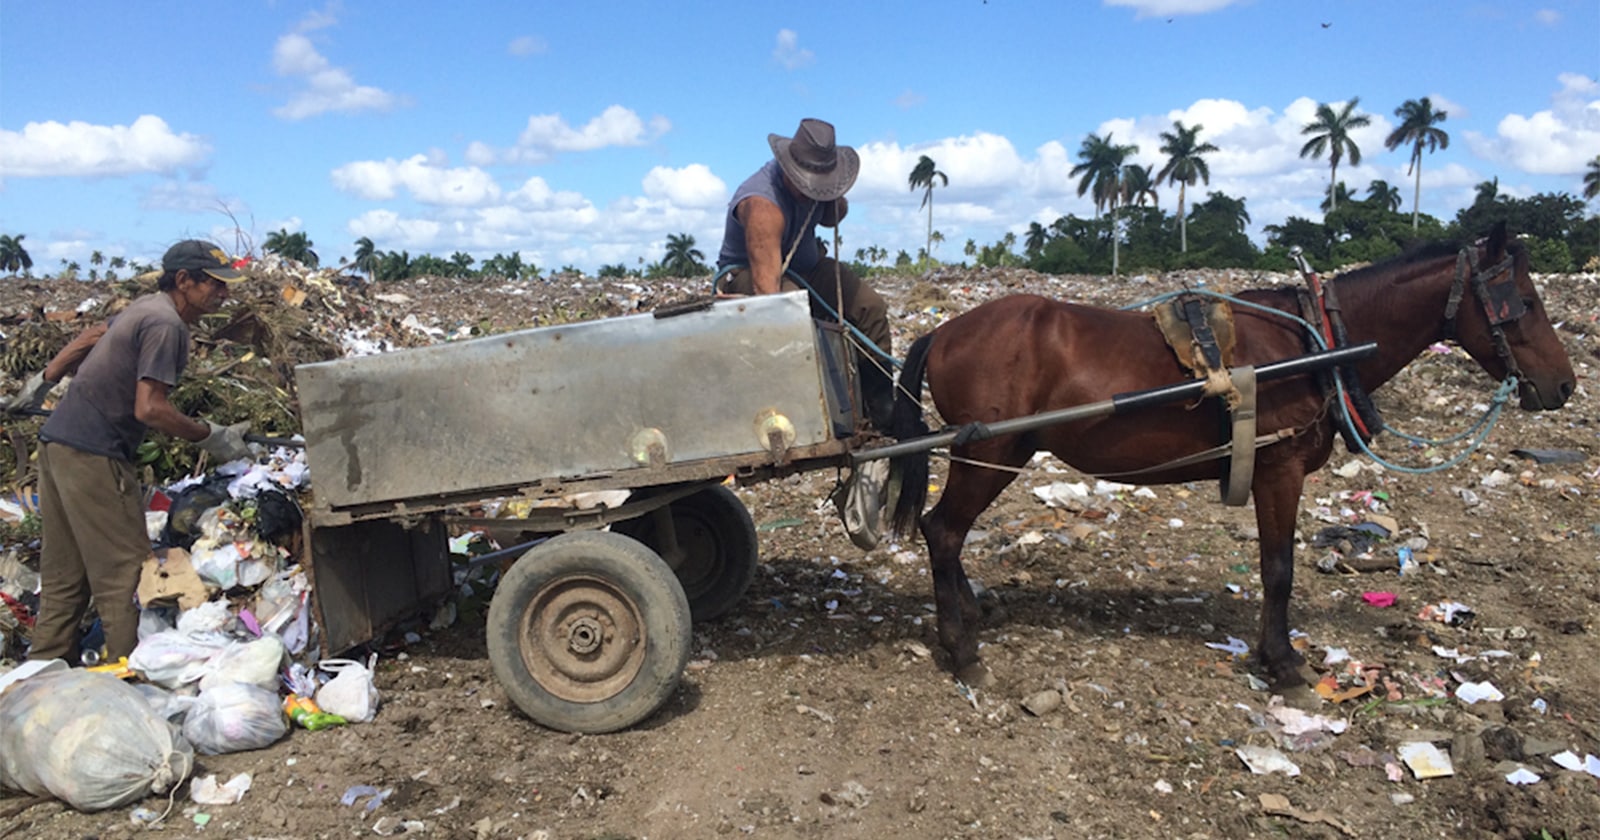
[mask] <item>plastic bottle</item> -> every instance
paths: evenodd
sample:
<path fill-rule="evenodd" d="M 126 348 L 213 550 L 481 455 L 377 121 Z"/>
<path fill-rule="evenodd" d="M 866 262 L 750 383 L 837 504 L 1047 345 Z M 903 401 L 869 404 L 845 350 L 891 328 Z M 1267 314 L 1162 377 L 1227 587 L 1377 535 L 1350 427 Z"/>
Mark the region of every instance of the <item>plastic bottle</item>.
<path fill-rule="evenodd" d="M 296 694 L 291 694 L 286 697 L 283 705 L 285 711 L 294 723 L 309 731 L 315 731 L 346 724 L 346 718 L 321 710 L 312 698 Z"/>

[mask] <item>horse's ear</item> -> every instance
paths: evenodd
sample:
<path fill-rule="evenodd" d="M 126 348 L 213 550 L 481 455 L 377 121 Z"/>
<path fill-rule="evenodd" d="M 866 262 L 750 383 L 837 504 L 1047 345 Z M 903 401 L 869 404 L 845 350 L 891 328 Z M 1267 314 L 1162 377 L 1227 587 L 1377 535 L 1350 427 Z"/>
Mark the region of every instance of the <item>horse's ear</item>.
<path fill-rule="evenodd" d="M 1505 220 L 1500 220 L 1493 226 L 1488 237 L 1487 246 L 1488 261 L 1492 262 L 1496 261 L 1505 253 L 1508 241 L 1507 225 Z"/>

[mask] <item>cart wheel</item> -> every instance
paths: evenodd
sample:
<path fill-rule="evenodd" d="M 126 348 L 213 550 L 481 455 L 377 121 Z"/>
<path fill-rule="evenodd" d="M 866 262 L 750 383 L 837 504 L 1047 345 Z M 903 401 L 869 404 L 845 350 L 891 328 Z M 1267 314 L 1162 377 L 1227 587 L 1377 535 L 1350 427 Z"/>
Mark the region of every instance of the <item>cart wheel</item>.
<path fill-rule="evenodd" d="M 637 541 L 606 532 L 587 531 L 562 534 L 524 553 L 502 579 L 490 605 L 487 626 L 487 650 L 497 679 L 517 706 L 534 721 L 558 731 L 601 733 L 627 728 L 649 716 L 671 696 L 679 681 L 690 653 L 690 611 L 681 587 L 661 557 Z"/>
<path fill-rule="evenodd" d="M 614 524 L 612 530 L 640 541 L 660 554 L 673 569 L 686 594 L 694 622 L 718 618 L 737 606 L 752 581 L 758 561 L 758 539 L 751 515 L 735 493 L 723 486 L 715 486 L 672 503 L 669 508 L 677 546 L 666 545 L 660 533 L 659 511 Z"/>

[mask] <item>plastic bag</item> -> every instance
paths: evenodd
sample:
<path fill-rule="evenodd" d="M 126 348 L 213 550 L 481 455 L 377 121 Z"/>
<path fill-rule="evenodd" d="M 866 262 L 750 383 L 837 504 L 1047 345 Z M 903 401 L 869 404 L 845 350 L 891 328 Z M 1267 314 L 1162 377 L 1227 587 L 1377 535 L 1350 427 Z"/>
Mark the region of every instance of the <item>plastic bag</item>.
<path fill-rule="evenodd" d="M 206 633 L 219 631 L 226 626 L 232 617 L 225 599 L 220 598 L 216 600 L 203 603 L 196 607 L 182 612 L 177 621 L 177 630 L 190 634 Z"/>
<path fill-rule="evenodd" d="M 193 769 L 193 749 L 173 726 L 159 716 L 139 691 L 112 676 L 75 670 L 42 674 L 20 681 L 0 695 L 0 785 L 36 795 L 53 796 L 84 812 L 122 806 L 180 784 Z"/>
<path fill-rule="evenodd" d="M 374 675 L 368 666 L 354 660 L 342 659 L 331 659 L 320 662 L 318 666 L 321 670 L 333 672 L 335 676 L 316 691 L 315 700 L 320 709 L 344 718 L 351 723 L 365 723 L 374 719 L 379 703 L 379 695 L 374 683 Z"/>
<path fill-rule="evenodd" d="M 202 691 L 190 707 L 183 726 L 183 734 L 199 753 L 212 755 L 264 748 L 282 738 L 288 731 L 288 723 L 276 693 L 257 686 L 241 683 L 224 683 Z"/>
<path fill-rule="evenodd" d="M 204 674 L 200 679 L 200 688 L 202 692 L 221 684 L 229 682 L 239 682 L 258 686 L 274 692 L 279 684 L 278 672 L 285 654 L 284 644 L 274 636 L 269 635 L 247 642 L 231 642 L 205 663 Z"/>
<path fill-rule="evenodd" d="M 207 662 L 228 644 L 227 637 L 217 634 L 194 635 L 175 629 L 156 633 L 140 641 L 129 657 L 128 666 L 149 681 L 170 689 L 197 681 L 205 675 Z"/>

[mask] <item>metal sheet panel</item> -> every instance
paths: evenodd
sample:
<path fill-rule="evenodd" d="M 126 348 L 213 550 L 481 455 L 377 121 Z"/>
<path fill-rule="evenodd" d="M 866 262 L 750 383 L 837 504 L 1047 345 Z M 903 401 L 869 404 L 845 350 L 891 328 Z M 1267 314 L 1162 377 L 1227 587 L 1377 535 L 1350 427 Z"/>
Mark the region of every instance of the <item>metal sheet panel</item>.
<path fill-rule="evenodd" d="M 547 479 L 638 468 L 645 441 L 659 440 L 666 459 L 661 465 L 764 451 L 766 440 L 758 431 L 763 414 L 777 411 L 794 425 L 794 446 L 815 445 L 833 438 L 818 356 L 817 339 L 804 293 L 721 300 L 709 308 L 665 318 L 641 315 L 526 330 L 473 340 L 300 366 L 296 369 L 303 427 L 318 507 L 330 508 L 531 484 Z"/>

